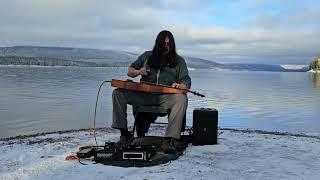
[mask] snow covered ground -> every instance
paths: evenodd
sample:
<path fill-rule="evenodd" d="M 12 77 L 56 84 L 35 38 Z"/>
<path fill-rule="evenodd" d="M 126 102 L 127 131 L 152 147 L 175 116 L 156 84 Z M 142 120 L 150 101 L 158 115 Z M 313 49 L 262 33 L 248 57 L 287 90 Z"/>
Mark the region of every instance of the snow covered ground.
<path fill-rule="evenodd" d="M 9 139 L 0 140 L 0 179 L 116 179 L 224 179 L 319 179 L 320 175 L 320 136 L 295 135 L 284 133 L 277 133 L 247 130 L 223 129 L 218 133 L 220 133 L 218 145 L 195 146 L 189 145 L 184 155 L 179 159 L 168 164 L 142 168 L 124 168 L 94 164 L 89 161 L 83 161 L 89 165 L 82 165 L 77 161 L 64 161 L 65 157 L 71 152 L 75 152 L 79 146 L 94 144 L 94 140 L 88 131 L 81 130 L 77 131 L 55 133 Z M 119 135 L 117 131 L 109 129 L 99 129 L 97 137 L 98 143 L 101 144 L 106 141 L 117 141 Z M 164 132 L 164 128 L 153 128 L 151 133 L 160 135 Z"/>

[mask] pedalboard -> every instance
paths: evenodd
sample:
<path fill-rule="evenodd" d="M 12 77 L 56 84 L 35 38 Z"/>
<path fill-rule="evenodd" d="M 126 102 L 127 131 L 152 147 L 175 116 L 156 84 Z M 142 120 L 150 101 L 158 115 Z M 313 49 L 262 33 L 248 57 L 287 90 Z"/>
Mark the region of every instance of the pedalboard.
<path fill-rule="evenodd" d="M 111 142 L 106 142 L 106 143 L 103 149 L 95 150 L 94 153 L 94 161 L 98 162 L 109 161 L 124 161 L 128 160 L 141 161 L 148 161 L 156 152 L 156 151 L 155 147 L 151 146 L 144 147 L 140 146 L 130 146 L 132 145 L 124 146 L 119 146 L 118 144 Z"/>

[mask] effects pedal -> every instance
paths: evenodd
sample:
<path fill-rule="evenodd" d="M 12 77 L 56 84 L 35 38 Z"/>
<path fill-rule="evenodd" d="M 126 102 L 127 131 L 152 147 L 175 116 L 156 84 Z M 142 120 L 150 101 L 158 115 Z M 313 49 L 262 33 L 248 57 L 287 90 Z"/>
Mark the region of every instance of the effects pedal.
<path fill-rule="evenodd" d="M 89 158 L 93 156 L 94 154 L 94 149 L 90 147 L 85 147 L 87 148 L 84 148 L 78 151 L 77 153 L 77 157 L 80 158 Z"/>

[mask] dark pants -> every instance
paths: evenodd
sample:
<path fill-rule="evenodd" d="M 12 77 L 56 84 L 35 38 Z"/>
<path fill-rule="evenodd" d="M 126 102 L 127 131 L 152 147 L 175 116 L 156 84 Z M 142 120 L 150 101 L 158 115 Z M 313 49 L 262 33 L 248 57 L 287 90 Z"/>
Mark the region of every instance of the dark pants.
<path fill-rule="evenodd" d="M 134 105 L 146 105 L 159 106 L 166 109 L 172 109 L 168 117 L 168 125 L 166 130 L 165 137 L 172 137 L 180 140 L 180 135 L 182 124 L 183 119 L 187 108 L 188 100 L 186 94 L 154 94 L 128 90 L 122 89 L 115 89 L 112 94 L 113 110 L 113 120 L 112 127 L 119 129 L 127 129 L 127 104 Z"/>

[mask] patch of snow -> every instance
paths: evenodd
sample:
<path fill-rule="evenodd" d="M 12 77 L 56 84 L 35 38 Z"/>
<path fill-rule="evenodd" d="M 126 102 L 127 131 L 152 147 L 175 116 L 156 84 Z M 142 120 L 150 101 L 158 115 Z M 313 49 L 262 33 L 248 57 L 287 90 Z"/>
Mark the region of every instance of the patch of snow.
<path fill-rule="evenodd" d="M 82 165 L 77 161 L 65 161 L 64 158 L 69 154 L 78 150 L 80 146 L 95 144 L 92 136 L 89 132 L 85 131 L 62 133 L 56 133 L 17 139 L 9 139 L 0 141 L 0 179 L 102 179 L 210 179 L 318 179 L 320 176 L 320 137 L 316 136 L 298 136 L 282 133 L 259 133 L 259 131 L 252 131 L 225 129 L 219 131 L 219 141 L 218 145 L 193 146 L 190 144 L 183 156 L 177 160 L 173 161 L 169 164 L 142 168 L 125 168 L 95 164 L 90 161 L 83 160 L 89 165 Z M 98 130 L 97 139 L 100 145 L 107 141 L 117 141 L 119 136 L 118 131 L 109 129 L 102 130 Z M 151 134 L 163 135 L 165 128 L 151 128 Z"/>
<path fill-rule="evenodd" d="M 210 70 L 215 71 L 232 71 L 232 69 L 223 68 L 217 67 L 210 67 Z"/>
<path fill-rule="evenodd" d="M 320 73 L 320 70 L 310 70 L 307 72 L 316 73 Z"/>
<path fill-rule="evenodd" d="M 305 65 L 291 64 L 285 64 L 283 65 L 279 65 L 283 68 L 289 70 L 294 70 L 305 69 L 309 66 Z"/>

